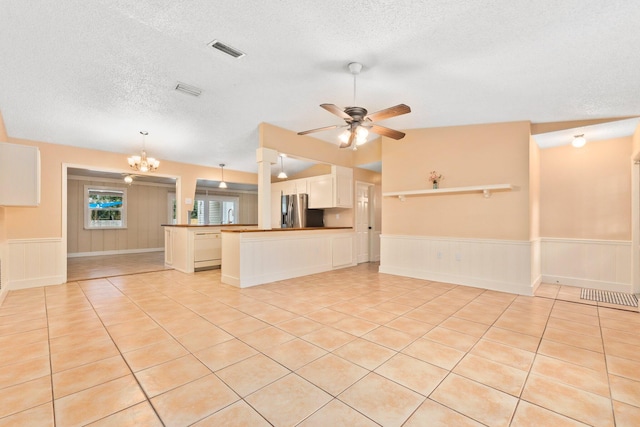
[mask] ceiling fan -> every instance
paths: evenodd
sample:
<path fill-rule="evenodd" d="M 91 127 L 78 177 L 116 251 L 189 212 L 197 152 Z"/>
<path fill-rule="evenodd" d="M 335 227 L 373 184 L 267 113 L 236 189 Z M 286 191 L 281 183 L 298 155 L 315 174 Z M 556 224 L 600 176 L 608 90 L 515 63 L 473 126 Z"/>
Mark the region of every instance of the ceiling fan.
<path fill-rule="evenodd" d="M 348 128 L 344 133 L 340 135 L 340 148 L 347 148 L 352 146 L 355 141 L 357 143 L 352 147 L 365 143 L 369 130 L 378 134 L 397 140 L 402 139 L 405 135 L 405 133 L 375 124 L 373 122 L 390 118 L 411 112 L 410 107 L 404 104 L 401 104 L 369 114 L 365 108 L 356 106 L 347 107 L 343 110 L 333 104 L 321 104 L 320 106 L 331 113 L 345 120 L 346 125 L 335 125 L 299 132 L 298 135 L 304 135 L 312 133 L 344 127 Z M 356 83 L 356 77 L 362 69 L 362 63 L 353 62 L 347 65 L 354 78 L 354 105 L 355 105 Z"/>

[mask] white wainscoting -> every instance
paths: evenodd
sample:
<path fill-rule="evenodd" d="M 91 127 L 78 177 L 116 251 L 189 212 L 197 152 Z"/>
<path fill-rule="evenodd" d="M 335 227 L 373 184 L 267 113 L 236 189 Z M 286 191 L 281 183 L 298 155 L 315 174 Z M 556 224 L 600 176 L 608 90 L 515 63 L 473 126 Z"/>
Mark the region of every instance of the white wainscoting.
<path fill-rule="evenodd" d="M 397 275 L 483 288 L 525 295 L 532 295 L 540 280 L 539 275 L 532 266 L 537 245 L 537 241 L 525 241 L 449 238 L 421 236 L 381 235 L 381 255 L 380 272 Z"/>
<path fill-rule="evenodd" d="M 311 231 L 304 230 L 300 231 L 282 231 L 237 233 L 229 232 L 222 232 L 222 263 L 221 270 L 222 282 L 243 288 L 271 282 L 323 272 L 345 267 L 356 265 L 356 256 L 355 233 L 350 230 L 321 230 Z"/>
<path fill-rule="evenodd" d="M 591 240 L 582 239 L 541 238 L 542 266 L 542 278 L 544 283 L 559 284 L 628 293 L 632 293 L 632 245 L 630 241 Z"/>
<path fill-rule="evenodd" d="M 7 269 L 6 274 L 7 281 L 6 288 L 12 290 L 41 286 L 60 284 L 65 282 L 65 271 L 66 261 L 62 238 L 35 238 L 33 239 L 12 239 L 7 241 L 5 257 L 2 268 Z M 3 289 L 5 285 L 3 281 Z"/>

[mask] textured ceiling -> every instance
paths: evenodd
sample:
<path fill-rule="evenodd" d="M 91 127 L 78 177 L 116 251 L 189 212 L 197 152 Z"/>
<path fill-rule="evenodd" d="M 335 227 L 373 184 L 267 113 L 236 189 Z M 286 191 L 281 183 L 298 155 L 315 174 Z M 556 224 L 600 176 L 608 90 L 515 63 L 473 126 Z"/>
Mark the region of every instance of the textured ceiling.
<path fill-rule="evenodd" d="M 402 102 L 411 106 L 413 113 L 381 122 L 388 127 L 405 129 L 522 120 L 544 122 L 640 115 L 640 54 L 640 7 L 632 0 L 449 1 L 365 0 L 280 0 L 275 2 L 188 0 L 56 0 L 0 0 L 0 106 L 9 136 L 131 154 L 141 149 L 140 129 L 150 132 L 146 144 L 149 154 L 157 158 L 211 166 L 226 163 L 229 169 L 256 172 L 255 153 L 258 143 L 257 125 L 263 121 L 296 131 L 336 124 L 342 121 L 318 107 L 325 102 L 343 107 L 353 103 L 353 81 L 346 64 L 361 61 L 365 66 L 358 79 L 357 104 L 373 112 Z M 237 60 L 207 46 L 215 38 L 248 54 Z M 177 81 L 199 87 L 204 91 L 198 98 L 173 91 Z M 335 134 L 328 132 L 316 136 L 335 141 Z"/>

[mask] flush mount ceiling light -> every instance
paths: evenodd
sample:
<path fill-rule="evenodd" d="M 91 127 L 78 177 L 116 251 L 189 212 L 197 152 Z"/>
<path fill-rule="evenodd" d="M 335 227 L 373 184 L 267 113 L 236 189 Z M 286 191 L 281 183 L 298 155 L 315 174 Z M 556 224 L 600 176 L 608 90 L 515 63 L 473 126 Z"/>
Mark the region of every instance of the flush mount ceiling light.
<path fill-rule="evenodd" d="M 280 157 L 281 166 L 281 170 L 277 177 L 279 179 L 284 179 L 288 178 L 287 174 L 284 172 L 283 163 L 283 159 L 285 156 L 281 154 L 279 157 Z"/>
<path fill-rule="evenodd" d="M 199 96 L 201 95 L 202 91 L 201 89 L 194 86 L 179 82 L 175 85 L 175 90 L 183 93 L 198 97 Z"/>
<path fill-rule="evenodd" d="M 242 52 L 237 49 L 223 43 L 218 40 L 213 40 L 212 42 L 208 43 L 208 47 L 209 46 L 218 50 L 237 59 L 247 55 L 243 52 Z"/>
<path fill-rule="evenodd" d="M 575 135 L 574 138 L 571 143 L 573 147 L 578 148 L 584 147 L 586 143 L 586 139 L 584 138 L 584 134 L 579 134 L 581 135 Z"/>
<path fill-rule="evenodd" d="M 225 181 L 224 180 L 224 169 L 225 165 L 226 164 L 222 163 L 218 165 L 221 167 L 221 180 L 218 187 L 221 188 L 226 189 L 227 187 L 227 185 Z"/>
<path fill-rule="evenodd" d="M 130 167 L 135 170 L 142 172 L 152 172 L 158 169 L 160 162 L 154 158 L 150 157 L 147 157 L 147 154 L 145 150 L 147 131 L 139 131 L 143 138 L 143 147 L 140 156 L 135 155 L 128 158 L 128 162 Z"/>

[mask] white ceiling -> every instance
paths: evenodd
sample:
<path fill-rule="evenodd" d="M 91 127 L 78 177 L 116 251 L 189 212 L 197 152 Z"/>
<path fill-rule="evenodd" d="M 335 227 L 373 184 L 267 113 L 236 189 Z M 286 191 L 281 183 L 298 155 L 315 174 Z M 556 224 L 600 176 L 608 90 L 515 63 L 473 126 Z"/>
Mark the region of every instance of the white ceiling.
<path fill-rule="evenodd" d="M 9 136 L 131 154 L 141 150 L 140 130 L 149 131 L 146 147 L 150 155 L 160 159 L 213 166 L 226 162 L 228 169 L 256 172 L 255 153 L 258 143 L 258 123 L 266 122 L 297 131 L 341 123 L 340 119 L 319 108 L 320 103 L 333 103 L 343 108 L 353 102 L 353 81 L 346 64 L 355 60 L 365 65 L 358 79 L 357 103 L 373 112 L 402 102 L 412 107 L 412 113 L 382 122 L 387 127 L 405 129 L 520 120 L 543 122 L 640 115 L 640 54 L 640 7 L 632 0 L 540 0 L 536 1 L 418 0 L 281 0 L 274 2 L 239 0 L 94 0 L 1 0 L 0 7 L 0 106 Z M 207 46 L 215 38 L 248 54 L 237 60 Z M 204 92 L 197 98 L 174 91 L 177 81 L 200 87 Z M 335 140 L 332 131 L 317 136 Z"/>

